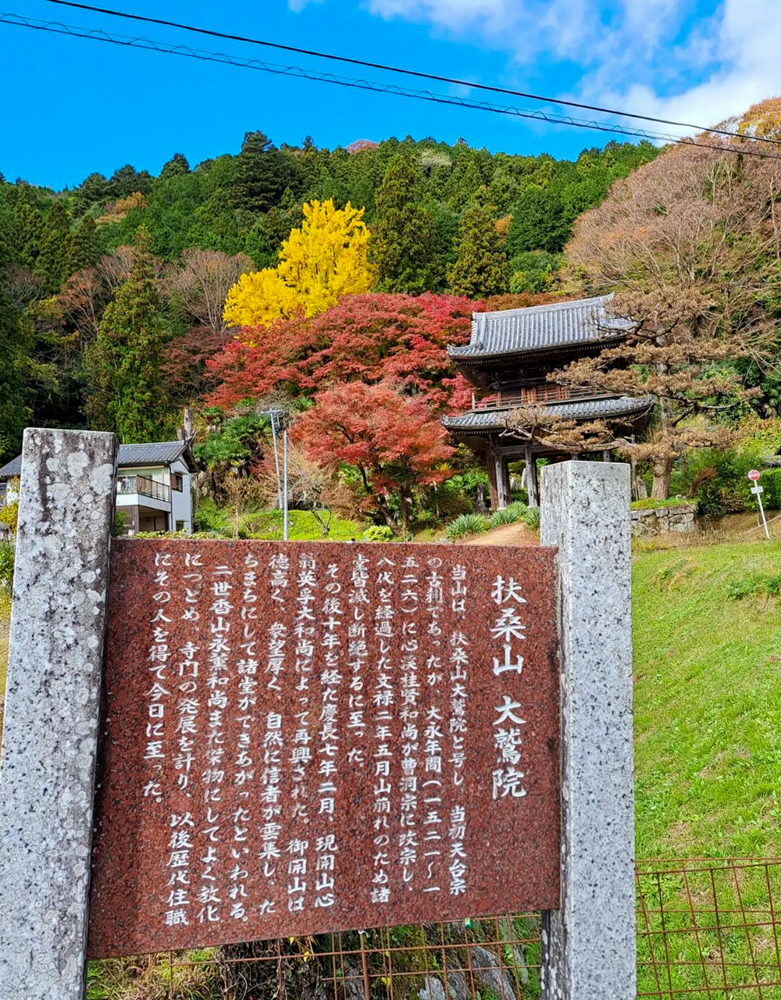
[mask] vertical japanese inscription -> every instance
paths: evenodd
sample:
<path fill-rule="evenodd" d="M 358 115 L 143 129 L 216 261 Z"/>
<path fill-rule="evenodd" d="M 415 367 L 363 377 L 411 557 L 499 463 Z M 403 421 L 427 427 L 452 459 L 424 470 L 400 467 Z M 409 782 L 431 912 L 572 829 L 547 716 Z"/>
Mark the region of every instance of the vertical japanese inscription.
<path fill-rule="evenodd" d="M 90 952 L 97 956 L 503 912 L 525 907 L 554 907 L 558 898 L 558 708 L 553 551 L 540 549 L 466 549 L 453 546 L 292 544 L 131 540 L 117 543 L 112 570 L 107 676 L 108 714 L 94 863 Z"/>

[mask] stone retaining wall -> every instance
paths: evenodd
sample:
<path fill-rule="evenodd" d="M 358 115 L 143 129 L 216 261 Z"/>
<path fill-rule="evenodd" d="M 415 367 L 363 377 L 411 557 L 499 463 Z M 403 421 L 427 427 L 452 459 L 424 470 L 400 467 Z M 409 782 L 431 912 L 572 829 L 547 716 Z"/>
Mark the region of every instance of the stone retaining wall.
<path fill-rule="evenodd" d="M 654 535 L 670 531 L 686 533 L 696 531 L 696 505 L 688 503 L 683 503 L 672 506 L 643 509 L 632 509 L 631 514 L 631 529 L 633 535 Z"/>

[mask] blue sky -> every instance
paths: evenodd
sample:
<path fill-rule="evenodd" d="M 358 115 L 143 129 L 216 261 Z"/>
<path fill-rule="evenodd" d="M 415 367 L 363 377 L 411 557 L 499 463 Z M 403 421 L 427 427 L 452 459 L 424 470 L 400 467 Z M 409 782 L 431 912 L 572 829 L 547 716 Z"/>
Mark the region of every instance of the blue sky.
<path fill-rule="evenodd" d="M 251 4 L 228 0 L 108 0 L 104 5 L 133 12 L 517 89 L 534 91 L 702 124 L 715 123 L 765 97 L 781 93 L 781 61 L 778 56 L 781 4 L 778 0 L 264 0 Z M 276 142 L 298 143 L 309 133 L 318 145 L 333 146 L 357 139 L 431 135 L 451 143 L 462 135 L 470 144 L 496 150 L 574 156 L 585 146 L 604 144 L 606 135 L 314 83 L 0 24 L 0 87 L 5 97 L 0 132 L 0 172 L 54 188 L 77 184 L 93 170 L 108 174 L 126 162 L 156 173 L 173 152 L 183 152 L 192 163 L 225 152 L 238 152 L 245 131 L 261 128 Z M 40 0 L 4 0 L 2 11 L 128 35 L 144 34 L 155 40 L 319 69 L 330 68 L 319 61 L 191 35 L 163 27 L 138 25 L 92 13 L 58 7 Z M 344 67 L 335 72 L 388 83 L 387 74 Z M 497 96 L 497 103 L 529 104 Z M 456 93 L 456 89 L 436 84 L 438 91 Z"/>

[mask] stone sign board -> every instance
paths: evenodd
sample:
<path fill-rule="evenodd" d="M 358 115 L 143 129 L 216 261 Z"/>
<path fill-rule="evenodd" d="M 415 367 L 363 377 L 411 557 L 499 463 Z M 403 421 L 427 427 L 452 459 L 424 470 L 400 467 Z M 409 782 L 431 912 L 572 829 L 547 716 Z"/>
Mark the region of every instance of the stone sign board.
<path fill-rule="evenodd" d="M 85 1000 L 87 954 L 97 957 L 415 922 L 439 921 L 541 908 L 540 988 L 542 1000 L 629 1000 L 636 996 L 630 582 L 629 468 L 612 463 L 562 462 L 542 469 L 541 548 L 111 539 L 117 443 L 111 434 L 28 428 L 24 442 L 0 777 L 0 1000 Z"/>
<path fill-rule="evenodd" d="M 388 544 L 290 543 L 139 539 L 114 541 L 109 588 L 104 738 L 101 749 L 89 922 L 89 955 L 99 957 L 558 907 L 560 879 L 559 674 L 554 549 Z"/>

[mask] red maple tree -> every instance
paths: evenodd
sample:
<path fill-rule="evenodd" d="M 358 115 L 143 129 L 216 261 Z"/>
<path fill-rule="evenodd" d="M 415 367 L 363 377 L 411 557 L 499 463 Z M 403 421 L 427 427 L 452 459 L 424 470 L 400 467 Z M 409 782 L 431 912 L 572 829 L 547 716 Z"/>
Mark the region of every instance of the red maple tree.
<path fill-rule="evenodd" d="M 397 494 L 403 536 L 407 536 L 409 508 L 415 487 L 440 482 L 449 475 L 446 463 L 454 451 L 440 422 L 432 418 L 430 407 L 423 395 L 405 395 L 401 384 L 389 379 L 372 385 L 357 381 L 327 389 L 318 395 L 316 404 L 299 417 L 294 426 L 293 438 L 302 443 L 306 451 L 323 466 L 334 468 L 345 465 L 355 469 L 359 480 L 357 492 L 364 505 L 379 512 L 387 524 L 395 531 L 397 525 L 391 495 Z"/>
<path fill-rule="evenodd" d="M 337 306 L 315 317 L 285 320 L 269 328 L 246 328 L 209 364 L 220 383 L 208 402 L 228 409 L 243 400 L 283 389 L 293 395 L 315 396 L 327 386 L 358 380 L 370 384 L 393 378 L 404 394 L 423 394 L 434 412 L 464 406 L 470 395 L 465 395 L 465 380 L 454 375 L 446 353 L 448 344 L 463 344 L 469 340 L 471 315 L 479 306 L 465 298 L 429 295 L 368 294 L 344 298 Z"/>

